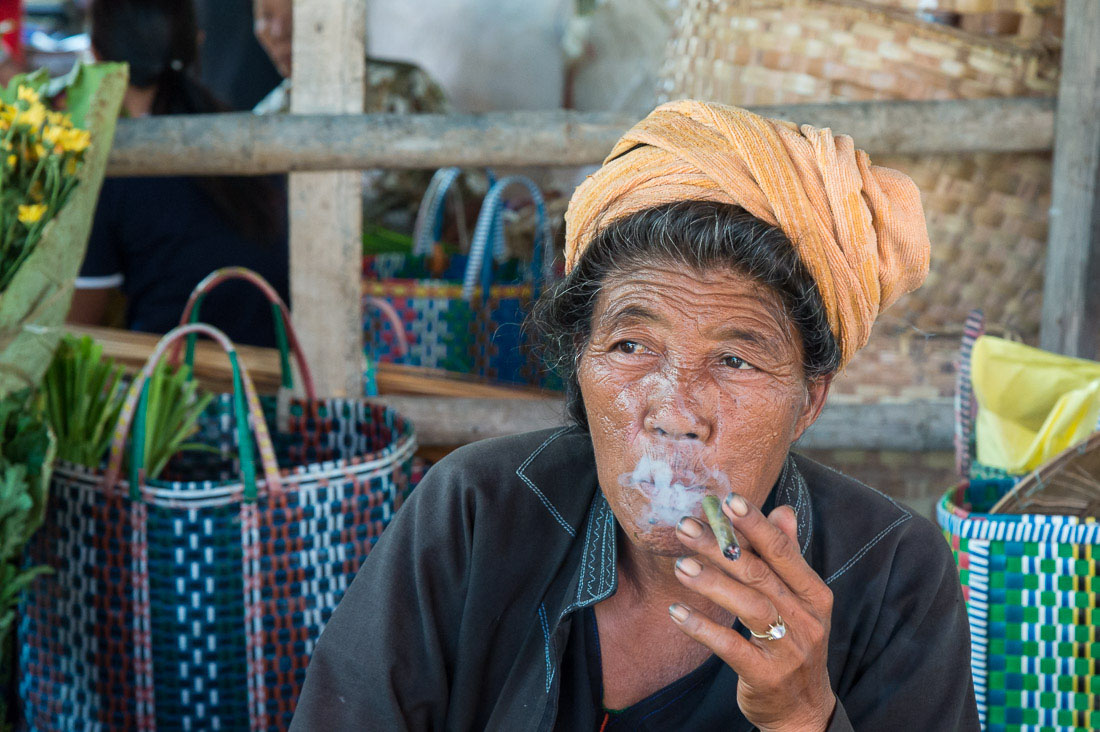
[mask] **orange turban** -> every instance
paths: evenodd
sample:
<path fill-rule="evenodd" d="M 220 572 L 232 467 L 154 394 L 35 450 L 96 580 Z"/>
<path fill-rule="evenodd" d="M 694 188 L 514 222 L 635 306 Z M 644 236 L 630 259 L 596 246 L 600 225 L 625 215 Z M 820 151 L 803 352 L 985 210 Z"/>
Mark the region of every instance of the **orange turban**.
<path fill-rule="evenodd" d="M 601 228 L 617 219 L 654 206 L 689 200 L 706 200 L 736 205 L 786 233 L 818 287 L 844 364 L 866 343 L 877 315 L 901 296 L 917 288 L 928 274 L 930 247 L 918 190 L 910 178 L 898 171 L 871 165 L 869 157 L 846 135 L 834 136 L 831 130 L 767 119 L 738 108 L 687 100 L 661 105 L 620 139 L 601 168 L 576 189 L 566 215 L 566 271 L 570 271 Z"/>

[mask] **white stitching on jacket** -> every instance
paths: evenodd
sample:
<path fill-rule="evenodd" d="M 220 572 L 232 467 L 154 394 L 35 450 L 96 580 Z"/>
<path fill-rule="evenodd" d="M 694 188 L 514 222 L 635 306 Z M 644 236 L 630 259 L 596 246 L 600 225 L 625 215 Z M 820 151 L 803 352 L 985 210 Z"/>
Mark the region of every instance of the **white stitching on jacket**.
<path fill-rule="evenodd" d="M 555 519 L 571 537 L 575 537 L 576 531 L 565 520 L 559 512 L 540 489 L 523 473 L 536 456 L 540 454 L 550 443 L 571 429 L 570 427 L 563 427 L 549 436 L 539 447 L 535 449 L 515 471 L 516 475 L 528 485 Z"/>

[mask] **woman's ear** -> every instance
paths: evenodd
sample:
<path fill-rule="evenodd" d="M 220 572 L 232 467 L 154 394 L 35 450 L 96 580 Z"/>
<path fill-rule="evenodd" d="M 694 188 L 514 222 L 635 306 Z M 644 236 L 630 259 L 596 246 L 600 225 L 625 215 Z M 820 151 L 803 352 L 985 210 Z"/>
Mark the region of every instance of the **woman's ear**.
<path fill-rule="evenodd" d="M 797 420 L 793 442 L 801 438 L 804 433 L 818 418 L 825 404 L 835 374 L 831 373 L 807 380 L 806 401 L 802 412 Z"/>

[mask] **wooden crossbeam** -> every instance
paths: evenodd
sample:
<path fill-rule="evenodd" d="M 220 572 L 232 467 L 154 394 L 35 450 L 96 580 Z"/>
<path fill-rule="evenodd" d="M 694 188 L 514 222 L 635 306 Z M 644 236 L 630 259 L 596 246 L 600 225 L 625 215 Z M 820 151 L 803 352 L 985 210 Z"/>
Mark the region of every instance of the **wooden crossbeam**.
<path fill-rule="evenodd" d="M 379 168 L 431 169 L 448 166 L 574 166 L 598 164 L 637 118 L 619 114 L 552 111 L 496 113 L 481 115 L 394 115 L 306 114 L 259 116 L 248 113 L 212 115 L 156 116 L 120 121 L 108 167 L 109 176 L 238 175 Z M 1053 147 L 1054 100 L 1022 98 L 923 102 L 887 101 L 782 106 L 754 108 L 762 114 L 830 128 L 852 136 L 871 155 L 894 154 L 1048 151 Z"/>
<path fill-rule="evenodd" d="M 828 403 L 817 421 L 798 443 L 798 447 L 806 449 L 883 450 L 914 452 L 953 449 L 953 402 L 949 399 L 925 399 L 893 403 L 860 404 L 835 401 Z M 426 446 L 449 446 L 465 444 L 471 441 L 560 425 L 564 423 L 563 403 L 558 399 L 453 398 L 426 396 L 384 396 L 380 399 L 411 419 L 417 426 L 419 443 Z"/>

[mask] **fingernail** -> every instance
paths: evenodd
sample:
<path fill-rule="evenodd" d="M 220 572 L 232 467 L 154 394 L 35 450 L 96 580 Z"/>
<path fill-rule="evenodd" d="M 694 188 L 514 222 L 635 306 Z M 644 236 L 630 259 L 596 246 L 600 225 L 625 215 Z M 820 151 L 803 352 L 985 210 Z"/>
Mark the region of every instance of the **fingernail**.
<path fill-rule="evenodd" d="M 702 525 L 692 517 L 683 517 L 677 525 L 679 531 L 692 538 L 698 538 L 702 535 L 703 529 Z"/>
<path fill-rule="evenodd" d="M 687 608 L 679 604 L 672 604 L 669 608 L 670 615 L 675 622 L 682 623 L 687 619 L 690 613 Z"/>
<path fill-rule="evenodd" d="M 726 504 L 728 505 L 735 515 L 744 517 L 748 512 L 748 506 L 743 497 L 735 493 L 730 493 L 726 499 Z"/>
<path fill-rule="evenodd" d="M 690 557 L 682 557 L 676 561 L 676 565 L 679 570 L 690 577 L 698 576 L 701 572 L 703 567 L 698 561 Z"/>

